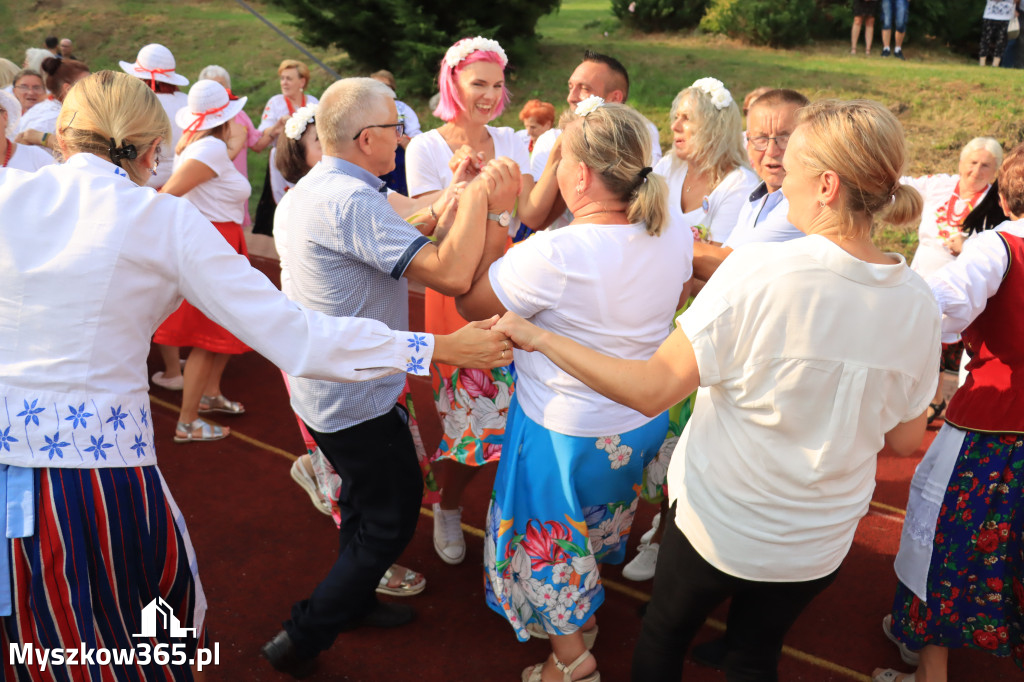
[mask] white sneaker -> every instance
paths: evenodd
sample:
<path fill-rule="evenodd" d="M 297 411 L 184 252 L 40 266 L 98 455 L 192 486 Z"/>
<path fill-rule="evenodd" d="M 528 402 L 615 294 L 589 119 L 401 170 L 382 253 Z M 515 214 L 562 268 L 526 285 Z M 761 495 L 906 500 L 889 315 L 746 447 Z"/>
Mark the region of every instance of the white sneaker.
<path fill-rule="evenodd" d="M 648 543 L 638 546 L 638 555 L 624 567 L 622 573 L 623 577 L 633 581 L 643 581 L 648 580 L 654 577 L 659 548 L 659 543 Z"/>
<path fill-rule="evenodd" d="M 433 536 L 435 550 L 441 559 L 447 563 L 453 565 L 459 564 L 464 560 L 466 548 L 463 532 L 461 526 L 461 507 L 457 510 L 441 510 L 439 503 L 433 503 L 433 519 L 434 523 Z"/>
<path fill-rule="evenodd" d="M 290 472 L 291 478 L 306 492 L 314 506 L 317 510 L 326 515 L 331 515 L 331 504 L 325 497 L 320 494 L 319 488 L 315 476 L 309 473 L 303 465 L 301 457 L 293 462 Z"/>
<path fill-rule="evenodd" d="M 650 544 L 660 524 L 660 511 L 653 518 L 651 528 L 640 537 L 640 545 L 646 545 Z"/>

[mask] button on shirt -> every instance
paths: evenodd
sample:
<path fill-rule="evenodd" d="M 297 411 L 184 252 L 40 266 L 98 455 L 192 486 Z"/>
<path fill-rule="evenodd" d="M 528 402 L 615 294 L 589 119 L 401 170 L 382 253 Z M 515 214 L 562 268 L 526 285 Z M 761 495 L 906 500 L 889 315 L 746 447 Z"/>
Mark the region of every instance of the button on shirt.
<path fill-rule="evenodd" d="M 741 210 L 735 227 L 723 246 L 734 249 L 747 243 L 762 242 L 781 242 L 806 236 L 794 226 L 788 220 L 788 201 L 780 190 L 769 192 L 765 183 L 761 182 L 751 194 Z"/>
<path fill-rule="evenodd" d="M 402 277 L 410 262 L 429 240 L 395 213 L 381 190 L 385 183 L 364 169 L 346 161 L 327 155 L 290 191 L 287 264 L 291 279 L 290 296 L 302 305 L 334 316 L 349 316 L 375 319 L 394 329 L 402 328 L 409 302 Z M 292 407 L 310 427 L 329 434 L 380 416 L 393 408 L 405 384 L 405 376 L 397 375 L 357 384 L 344 384 L 296 377 L 292 382 Z"/>

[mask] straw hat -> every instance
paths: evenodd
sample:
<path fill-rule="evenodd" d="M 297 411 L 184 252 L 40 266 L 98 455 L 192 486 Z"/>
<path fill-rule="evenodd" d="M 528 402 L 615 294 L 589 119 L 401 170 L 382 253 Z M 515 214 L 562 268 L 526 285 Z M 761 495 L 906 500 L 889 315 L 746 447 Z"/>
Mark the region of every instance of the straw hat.
<path fill-rule="evenodd" d="M 231 120 L 242 110 L 247 100 L 246 96 L 231 101 L 226 89 L 218 82 L 211 80 L 200 80 L 193 85 L 188 94 L 188 106 L 179 109 L 175 115 L 175 122 L 185 131 L 197 132 L 213 128 Z"/>
<path fill-rule="evenodd" d="M 127 74 L 152 82 L 157 81 L 177 86 L 185 86 L 189 84 L 189 80 L 185 77 L 175 73 L 176 62 L 173 55 L 169 49 L 163 45 L 153 43 L 141 48 L 134 63 L 119 61 L 120 66 Z"/>

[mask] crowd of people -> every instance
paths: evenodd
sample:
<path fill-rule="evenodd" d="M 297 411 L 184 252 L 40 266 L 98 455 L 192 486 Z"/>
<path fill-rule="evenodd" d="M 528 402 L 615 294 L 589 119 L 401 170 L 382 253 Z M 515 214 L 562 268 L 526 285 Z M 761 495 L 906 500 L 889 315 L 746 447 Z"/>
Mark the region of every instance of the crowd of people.
<path fill-rule="evenodd" d="M 886 106 L 867 100 L 813 102 L 795 89 L 759 87 L 739 104 L 725 83 L 707 75 L 682 88 L 671 103 L 664 156 L 658 127 L 628 105 L 630 74 L 613 56 L 588 51 L 568 75 L 567 109 L 530 99 L 519 112 L 524 131 L 491 125 L 511 101 L 505 52 L 496 41 L 475 36 L 452 44 L 439 66 L 435 129 L 424 132 L 387 71 L 338 80 L 315 98 L 306 64 L 287 58 L 278 69 L 280 88 L 254 126 L 223 67 L 209 64 L 191 84 L 165 45 L 147 44 L 118 71 L 91 71 L 66 48 L 10 75 L 10 93 L 0 90 L 4 166 L 0 174 L 0 386 L 7 423 L 0 422 L 0 520 L 7 529 L 0 565 L 0 644 L 132 646 L 138 608 L 159 597 L 196 633 L 185 650 L 204 645 L 206 601 L 184 520 L 157 467 L 148 382 L 183 395 L 173 441 L 195 444 L 229 435 L 202 414 L 243 414 L 243 403 L 224 397 L 219 382 L 231 355 L 255 350 L 280 367 L 307 450 L 290 475 L 339 527 L 338 555 L 260 652 L 276 670 L 305 678 L 340 634 L 358 627 L 401 627 L 416 616 L 408 603 L 377 600 L 377 593 L 406 597 L 423 592 L 426 577 L 396 563 L 412 539 L 424 499 L 433 505 L 434 550 L 449 565 L 466 560 L 460 508 L 466 485 L 482 471 L 494 471 L 482 554 L 486 602 L 519 640 L 548 639 L 551 656 L 521 672 L 524 682 L 597 682 L 603 565 L 622 563 L 640 500 L 661 506 L 624 576 L 655 583 L 631 664 L 634 681 L 679 680 L 690 644 L 711 610 L 730 599 L 726 632 L 690 653 L 735 680 L 775 680 L 785 635 L 809 603 L 835 580 L 872 497 L 877 453 L 919 451 L 928 422 L 946 419 L 914 475 L 885 632 L 916 672 L 872 671 L 877 682 L 944 682 L 949 649 L 977 648 L 1024 663 L 1024 425 L 1014 404 L 1023 396 L 1024 146 L 1005 152 L 995 138 L 975 137 L 961 152 L 957 174 L 908 177 L 904 130 Z M 272 149 L 253 229 L 273 235 L 282 264 L 280 292 L 248 263 L 246 153 Z M 405 375 L 430 376 L 443 437 L 435 453 L 423 451 Z M 914 262 L 875 247 L 872 227 L 921 223 Z M 409 330 L 408 281 L 427 290 L 425 330 Z M 194 679 L 189 666 L 148 662 L 144 679 Z M 963 357 L 963 382 L 946 406 L 940 372 Z M 896 56 L 900 57 L 907 1 L 881 2 L 896 7 Z M 164 368 L 147 378 L 150 344 L 157 344 Z M 39 678 L 29 665 L 8 662 L 15 679 Z M 152 644 L 175 644 L 169 633 L 156 633 Z M 60 600 L 70 621 L 45 606 Z"/>

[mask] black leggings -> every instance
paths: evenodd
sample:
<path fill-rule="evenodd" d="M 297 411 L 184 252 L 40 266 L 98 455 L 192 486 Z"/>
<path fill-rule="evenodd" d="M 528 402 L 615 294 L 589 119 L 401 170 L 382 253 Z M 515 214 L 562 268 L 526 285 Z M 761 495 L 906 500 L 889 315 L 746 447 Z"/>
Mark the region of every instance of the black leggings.
<path fill-rule="evenodd" d="M 732 597 L 727 619 L 726 642 L 728 653 L 724 662 L 728 682 L 776 681 L 778 664 L 785 635 L 805 607 L 836 578 L 838 570 L 822 578 L 804 582 L 755 582 L 734 577 L 716 569 L 698 554 L 674 522 L 675 510 L 674 505 L 668 518 L 658 558 L 652 595 L 644 618 L 632 665 L 632 681 L 637 682 L 678 682 L 682 674 L 684 657 L 693 639 L 709 614 L 727 598 Z"/>
<path fill-rule="evenodd" d="M 979 51 L 979 57 L 988 58 L 986 57 L 1001 58 L 1005 49 L 1007 41 L 1007 29 L 1009 24 L 1009 20 L 995 20 L 983 19 L 982 24 L 982 34 Z"/>

